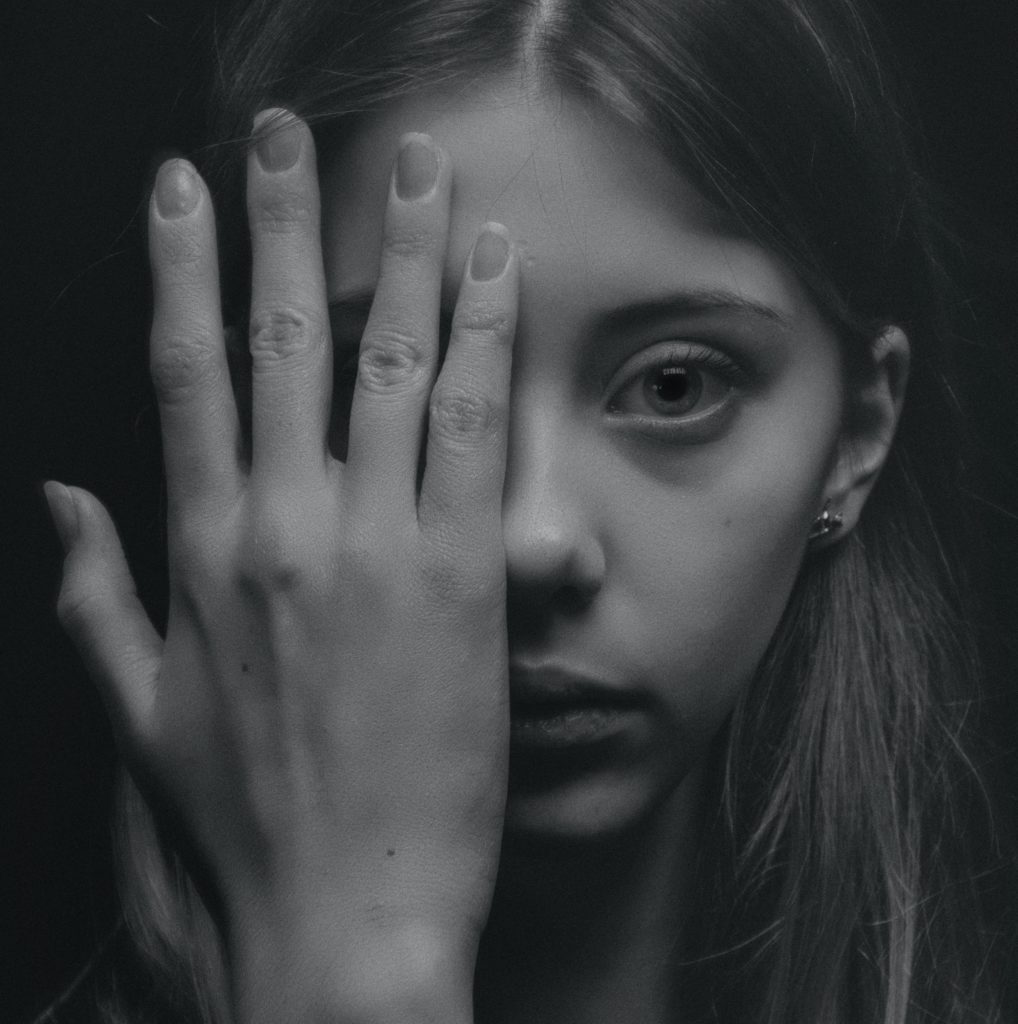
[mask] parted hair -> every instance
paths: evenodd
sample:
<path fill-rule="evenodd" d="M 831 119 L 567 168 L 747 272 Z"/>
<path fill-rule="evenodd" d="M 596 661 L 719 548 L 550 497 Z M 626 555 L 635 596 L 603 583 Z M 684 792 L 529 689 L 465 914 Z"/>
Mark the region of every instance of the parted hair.
<path fill-rule="evenodd" d="M 337 154 L 362 115 L 431 84 L 452 87 L 526 63 L 548 82 L 637 127 L 713 203 L 793 268 L 843 342 L 850 390 L 865 385 L 869 344 L 889 324 L 905 330 L 913 352 L 908 394 L 892 452 L 858 527 L 841 541 L 807 558 L 780 626 L 758 671 L 711 751 L 714 770 L 704 804 L 699 896 L 675 978 L 694 1021 L 831 1024 L 1005 1021 L 1014 1010 L 1006 983 L 1012 947 L 1003 909 L 1011 900 L 1009 831 L 1000 821 L 985 720 L 990 691 L 971 624 L 981 614 L 970 583 L 974 539 L 966 505 L 965 420 L 952 387 L 951 295 L 937 218 L 913 157 L 894 69 L 872 20 L 854 0 L 255 0 L 242 6 L 217 42 L 207 174 L 217 193 L 230 281 L 242 282 L 246 271 L 241 186 L 252 113 L 270 104 L 286 105 L 309 120 L 326 155 Z M 227 1021 L 225 974 L 217 929 L 184 861 L 125 776 L 117 825 L 123 912 L 133 963 L 147 983 L 118 986 L 106 1004 L 110 1022 Z"/>

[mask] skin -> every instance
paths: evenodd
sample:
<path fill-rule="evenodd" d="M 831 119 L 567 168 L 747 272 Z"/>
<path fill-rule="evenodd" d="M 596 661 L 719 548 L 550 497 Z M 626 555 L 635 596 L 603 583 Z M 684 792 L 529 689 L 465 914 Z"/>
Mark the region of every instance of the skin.
<path fill-rule="evenodd" d="M 838 342 L 793 274 L 770 253 L 735 232 L 639 134 L 574 99 L 525 79 L 505 77 L 459 92 L 427 92 L 367 120 L 339 157 L 323 161 L 324 254 L 338 356 L 356 350 L 362 304 L 374 293 L 387 168 L 403 133 L 425 128 L 451 157 L 456 177 L 442 288 L 447 309 L 477 227 L 490 218 L 506 224 L 523 256 L 502 519 L 507 563 L 510 665 L 563 666 L 646 699 L 646 710 L 596 764 L 518 747 L 513 750 L 500 885 L 481 963 L 484 1017 L 509 1020 L 651 1020 L 671 1013 L 667 983 L 647 969 L 674 940 L 684 900 L 704 754 L 773 635 L 806 552 L 810 524 L 828 496 L 850 515 L 860 506 L 885 449 L 886 435 L 848 436 L 844 427 L 847 390 Z M 702 399 L 679 416 L 652 408 L 640 386 L 669 358 L 700 372 Z M 896 398 L 888 387 L 879 396 L 881 427 L 896 417 Z M 688 308 L 708 292 L 715 308 Z M 695 346 L 674 359 L 674 341 Z"/>
<path fill-rule="evenodd" d="M 422 125 L 449 154 L 457 175 L 443 288 L 451 301 L 471 242 L 486 219 L 506 223 L 522 254 L 521 300 L 514 354 L 508 461 L 502 509 L 510 604 L 510 659 L 520 664 L 564 664 L 627 691 L 649 694 L 653 705 L 618 760 L 598 770 L 514 790 L 507 819 L 510 829 L 547 835 L 594 836 L 631 827 L 667 799 L 698 760 L 760 658 L 789 596 L 839 443 L 844 390 L 839 347 L 793 276 L 764 250 L 730 232 L 655 150 L 619 124 L 607 131 L 590 110 L 559 95 L 546 100 L 510 82 L 462 96 L 427 96 L 387 111 L 364 127 L 344 158 L 327 163 L 323 179 L 326 283 L 338 315 L 337 344 L 355 351 L 359 334 L 351 299 L 374 293 L 387 175 L 400 136 Z M 754 378 L 729 390 L 723 372 L 702 370 L 708 393 L 686 416 L 655 415 L 638 387 L 629 387 L 624 414 L 606 408 L 632 375 L 653 372 L 673 340 L 696 344 L 691 363 L 717 352 Z M 659 314 L 633 325 L 612 325 L 613 310 L 667 303 L 698 292 L 717 292 L 725 306 L 708 312 Z M 742 301 L 773 311 L 773 317 L 733 307 Z"/>
<path fill-rule="evenodd" d="M 156 301 L 151 356 L 163 427 L 170 508 L 171 616 L 165 641 L 144 618 L 109 516 L 88 492 L 46 485 L 67 555 L 59 612 L 108 701 L 123 754 L 151 800 L 174 817 L 214 891 L 229 958 L 238 1020 L 470 1020 L 476 958 L 480 1019 L 656 1021 L 672 1012 L 669 953 L 679 932 L 703 756 L 769 641 L 807 551 L 807 531 L 826 499 L 853 526 L 893 435 L 908 349 L 899 331 L 882 334 L 851 431 L 839 345 L 793 275 L 769 253 L 733 232 L 641 138 L 598 113 L 524 78 L 493 80 L 464 95 L 426 92 L 365 122 L 339 157 L 324 153 L 320 215 L 313 143 L 305 126 L 284 116 L 248 165 L 253 245 L 253 459 L 238 462 L 239 428 L 225 370 L 210 197 L 185 161 L 163 166 L 149 219 Z M 639 697 L 639 708 L 597 759 L 509 746 L 508 671 L 553 665 Z M 661 402 L 661 368 L 684 368 L 692 404 Z M 440 359 L 441 312 L 452 319 L 447 353 Z M 401 144 L 407 176 L 389 175 Z"/>

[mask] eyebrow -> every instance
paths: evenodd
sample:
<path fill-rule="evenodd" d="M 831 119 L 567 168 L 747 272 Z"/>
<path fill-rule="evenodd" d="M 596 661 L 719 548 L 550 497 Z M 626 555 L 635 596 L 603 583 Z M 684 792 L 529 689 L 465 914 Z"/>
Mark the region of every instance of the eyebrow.
<path fill-rule="evenodd" d="M 670 317 L 691 316 L 714 313 L 731 313 L 765 319 L 786 328 L 791 326 L 789 316 L 775 307 L 723 289 L 694 289 L 647 300 L 633 302 L 614 307 L 603 314 L 603 322 L 610 328 L 618 330 L 633 330 Z"/>
<path fill-rule="evenodd" d="M 597 315 L 597 319 L 613 330 L 634 330 L 670 317 L 693 316 L 714 313 L 731 313 L 765 319 L 786 328 L 791 326 L 789 316 L 775 307 L 723 289 L 693 289 L 613 307 Z M 329 312 L 368 315 L 375 295 L 372 290 L 364 290 L 339 297 L 329 303 Z"/>

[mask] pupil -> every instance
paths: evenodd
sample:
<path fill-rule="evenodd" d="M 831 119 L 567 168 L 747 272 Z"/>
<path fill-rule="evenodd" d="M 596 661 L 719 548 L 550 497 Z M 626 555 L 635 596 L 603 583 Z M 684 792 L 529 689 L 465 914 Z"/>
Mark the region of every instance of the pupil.
<path fill-rule="evenodd" d="M 677 416 L 687 413 L 699 403 L 703 392 L 703 380 L 699 372 L 686 366 L 665 366 L 644 378 L 643 391 L 646 402 L 660 415 Z"/>
<path fill-rule="evenodd" d="M 653 385 L 655 396 L 662 402 L 672 404 L 680 401 L 685 398 L 689 390 L 689 380 L 685 369 L 680 367 L 669 367 L 661 370 Z"/>

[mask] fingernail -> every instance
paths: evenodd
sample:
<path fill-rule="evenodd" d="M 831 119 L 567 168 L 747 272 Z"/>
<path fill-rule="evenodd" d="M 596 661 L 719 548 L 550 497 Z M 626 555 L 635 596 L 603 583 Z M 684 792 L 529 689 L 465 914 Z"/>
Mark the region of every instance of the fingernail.
<path fill-rule="evenodd" d="M 438 162 L 437 155 L 425 136 L 414 136 L 406 141 L 399 152 L 396 169 L 396 192 L 399 198 L 405 201 L 421 199 L 433 190 L 438 177 Z"/>
<path fill-rule="evenodd" d="M 42 487 L 54 525 L 66 555 L 77 540 L 79 529 L 77 509 L 74 499 L 67 487 L 57 481 L 47 481 Z"/>
<path fill-rule="evenodd" d="M 199 196 L 198 184 L 195 173 L 187 162 L 179 160 L 165 162 L 160 168 L 156 179 L 155 192 L 157 210 L 164 219 L 176 219 L 191 213 L 196 207 Z"/>
<path fill-rule="evenodd" d="M 509 254 L 509 244 L 504 234 L 505 228 L 500 225 L 490 224 L 485 226 L 475 244 L 470 265 L 470 277 L 475 281 L 481 282 L 493 280 L 499 277 L 507 265 Z"/>
<path fill-rule="evenodd" d="M 254 119 L 254 129 L 257 133 L 265 124 L 269 125 L 257 144 L 256 151 L 259 163 L 266 172 L 275 173 L 287 170 L 295 165 L 300 155 L 302 138 L 299 125 L 290 113 L 279 108 L 274 108 L 259 112 Z"/>

